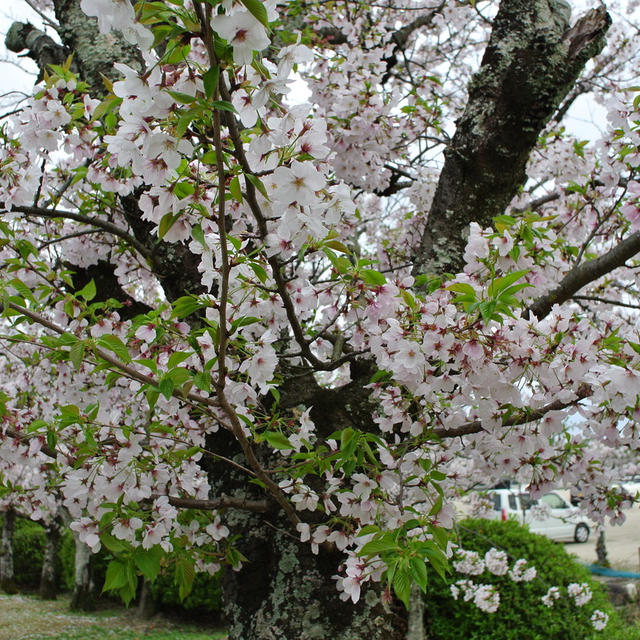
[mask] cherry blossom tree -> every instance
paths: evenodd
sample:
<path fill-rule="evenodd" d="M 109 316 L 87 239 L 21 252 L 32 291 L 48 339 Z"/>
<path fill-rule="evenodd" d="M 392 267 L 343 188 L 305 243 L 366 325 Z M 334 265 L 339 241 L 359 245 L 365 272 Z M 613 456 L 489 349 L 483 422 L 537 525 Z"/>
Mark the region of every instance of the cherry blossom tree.
<path fill-rule="evenodd" d="M 640 447 L 637 253 L 640 249 L 639 106 L 633 77 L 635 1 L 574 8 L 563 0 L 404 0 L 367 3 L 257 0 L 29 0 L 43 24 L 13 23 L 5 46 L 35 60 L 42 71 L 32 97 L 4 115 L 0 153 L 3 379 L 2 490 L 37 516 L 58 495 L 80 540 L 94 551 L 105 545 L 115 555 L 104 586 L 131 601 L 140 575 L 152 581 L 162 567 L 172 570 L 184 596 L 196 571 L 221 572 L 230 639 L 399 638 L 405 636 L 411 584 L 423 591 L 448 570 L 454 495 L 476 482 L 511 476 L 528 483 L 533 494 L 581 482 L 584 508 L 593 518 L 623 519 L 621 495 L 608 489 L 609 471 L 597 454 L 600 446 L 625 449 L 633 462 Z M 609 113 L 600 138 L 589 145 L 564 125 L 585 94 Z M 499 615 L 499 597 L 469 580 L 458 587 L 491 615 Z M 516 579 L 532 578 L 524 559 L 508 569 Z M 307 102 L 294 87 L 306 82 Z M 486 563 L 507 571 L 500 557 Z M 595 611 L 594 628 L 607 622 Z"/>

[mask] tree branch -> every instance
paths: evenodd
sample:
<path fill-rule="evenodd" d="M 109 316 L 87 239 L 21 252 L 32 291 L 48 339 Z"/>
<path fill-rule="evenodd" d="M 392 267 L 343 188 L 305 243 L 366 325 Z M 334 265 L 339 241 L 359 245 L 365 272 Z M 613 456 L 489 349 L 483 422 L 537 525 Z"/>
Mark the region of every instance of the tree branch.
<path fill-rule="evenodd" d="M 47 67 L 53 64 L 60 65 L 65 62 L 68 55 L 63 46 L 57 43 L 49 36 L 29 23 L 15 22 L 10 27 L 5 38 L 5 45 L 7 49 L 16 53 L 27 50 L 27 55 L 34 60 L 40 69 L 38 81 L 42 79 Z"/>
<path fill-rule="evenodd" d="M 626 238 L 607 253 L 595 259 L 581 264 L 575 267 L 567 273 L 558 286 L 551 291 L 535 300 L 522 315 L 527 318 L 532 314 L 539 320 L 547 316 L 554 304 L 562 304 L 570 298 L 583 287 L 621 266 L 640 251 L 640 232 L 636 232 Z"/>
<path fill-rule="evenodd" d="M 124 240 L 139 252 L 144 258 L 151 259 L 151 253 L 146 247 L 133 236 L 125 230 L 112 223 L 102 219 L 88 216 L 73 212 L 55 209 L 49 209 L 32 206 L 14 206 L 9 210 L 5 209 L 4 212 L 17 212 L 39 217 L 54 219 L 57 218 L 65 218 L 102 229 Z"/>
<path fill-rule="evenodd" d="M 182 498 L 170 496 L 168 498 L 171 505 L 178 508 L 210 510 L 217 510 L 223 508 L 230 508 L 262 513 L 273 511 L 274 503 L 268 500 L 251 500 L 244 498 L 237 498 L 224 495 L 214 499 L 204 499 Z M 154 498 L 161 497 L 159 494 L 151 497 Z"/>
<path fill-rule="evenodd" d="M 576 393 L 577 398 L 569 402 L 564 402 L 557 400 L 550 403 L 536 410 L 521 411 L 516 415 L 503 422 L 503 427 L 516 426 L 521 425 L 541 419 L 549 412 L 560 410 L 575 405 L 577 401 L 591 396 L 594 392 L 589 385 L 583 384 L 578 389 Z M 451 429 L 443 428 L 434 429 L 433 434 L 442 439 L 457 437 L 479 433 L 485 431 L 482 421 L 476 420 Z"/>

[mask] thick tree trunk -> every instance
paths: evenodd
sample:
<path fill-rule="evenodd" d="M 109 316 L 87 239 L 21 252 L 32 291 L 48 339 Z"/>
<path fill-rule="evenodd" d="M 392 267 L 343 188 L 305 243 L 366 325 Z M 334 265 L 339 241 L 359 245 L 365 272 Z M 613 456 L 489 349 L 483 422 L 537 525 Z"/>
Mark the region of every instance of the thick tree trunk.
<path fill-rule="evenodd" d="M 572 86 L 588 60 L 601 51 L 605 42 L 604 36 L 611 22 L 604 7 L 592 10 L 569 29 L 568 4 L 562 0 L 502 0 L 493 27 L 491 38 L 483 57 L 481 68 L 470 83 L 468 101 L 451 144 L 445 152 L 445 160 L 415 264 L 415 272 L 437 274 L 460 271 L 464 263 L 463 257 L 470 223 L 474 221 L 484 227 L 491 224 L 493 217 L 502 214 L 526 179 L 526 164 L 542 130 Z"/>
<path fill-rule="evenodd" d="M 60 540 L 60 526 L 58 522 L 54 520 L 50 525 L 46 527 L 46 543 L 44 551 L 43 560 L 39 590 L 39 594 L 42 599 L 53 600 L 57 599 L 58 587 L 58 583 L 56 573 L 56 562 Z"/>
<path fill-rule="evenodd" d="M 17 592 L 17 588 L 15 582 L 13 552 L 13 537 L 15 526 L 16 515 L 14 510 L 10 508 L 4 513 L 2 531 L 0 543 L 0 588 L 7 593 L 12 594 Z"/>
<path fill-rule="evenodd" d="M 75 552 L 75 566 L 74 587 L 70 605 L 70 609 L 74 611 L 91 611 L 95 609 L 96 605 L 96 590 L 91 571 L 91 558 L 92 554 L 90 549 L 85 543 L 81 542 L 78 536 L 74 532 Z"/>
<path fill-rule="evenodd" d="M 249 560 L 239 572 L 228 570 L 223 580 L 224 610 L 230 640 L 400 640 L 405 637 L 406 623 L 402 609 L 391 609 L 382 602 L 382 591 L 379 584 L 367 589 L 363 587 L 359 602 L 355 605 L 350 601 L 344 602 L 340 600 L 333 577 L 336 573 L 342 556 L 339 552 L 320 550 L 317 556 L 313 554 L 308 544 L 301 543 L 285 531 L 286 523 L 275 522 L 272 527 L 266 526 L 263 518 L 243 513 L 234 513 L 231 519 L 235 529 L 245 532 L 239 543 L 239 549 Z"/>

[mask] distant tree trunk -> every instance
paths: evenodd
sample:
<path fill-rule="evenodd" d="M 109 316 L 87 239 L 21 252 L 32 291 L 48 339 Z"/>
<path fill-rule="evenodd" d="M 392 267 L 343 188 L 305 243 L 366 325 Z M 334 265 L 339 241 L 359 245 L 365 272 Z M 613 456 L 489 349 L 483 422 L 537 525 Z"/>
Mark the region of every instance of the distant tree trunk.
<path fill-rule="evenodd" d="M 12 594 L 17 592 L 14 575 L 13 544 L 13 536 L 14 532 L 16 515 L 14 510 L 9 508 L 4 514 L 1 539 L 0 544 L 0 588 L 6 592 Z"/>
<path fill-rule="evenodd" d="M 156 612 L 156 606 L 151 589 L 151 584 L 148 580 L 144 579 L 141 586 L 138 607 L 138 615 L 143 619 L 150 619 Z"/>
<path fill-rule="evenodd" d="M 601 566 L 605 567 L 609 567 L 610 565 L 607 552 L 605 538 L 605 532 L 603 526 L 599 532 L 596 544 L 597 563 Z"/>
<path fill-rule="evenodd" d="M 423 640 L 425 637 L 424 610 L 424 601 L 422 591 L 415 582 L 411 587 L 410 602 L 410 606 L 408 614 L 408 626 L 406 640 Z"/>
<path fill-rule="evenodd" d="M 95 585 L 92 577 L 91 564 L 91 550 L 85 543 L 81 542 L 78 536 L 74 532 L 75 550 L 75 571 L 74 588 L 70 605 L 70 609 L 74 611 L 91 611 L 95 609 L 96 605 L 96 600 Z"/>
<path fill-rule="evenodd" d="M 55 518 L 49 525 L 45 527 L 46 535 L 46 543 L 44 551 L 42 568 L 39 589 L 39 594 L 42 599 L 53 600 L 57 599 L 58 585 L 56 577 L 56 561 L 60 540 L 60 522 Z"/>

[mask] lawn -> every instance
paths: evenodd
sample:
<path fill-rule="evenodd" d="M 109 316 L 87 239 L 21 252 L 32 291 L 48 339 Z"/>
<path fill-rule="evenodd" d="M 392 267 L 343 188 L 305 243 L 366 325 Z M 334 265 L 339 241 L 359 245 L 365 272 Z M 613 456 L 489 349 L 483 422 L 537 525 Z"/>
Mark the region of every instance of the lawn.
<path fill-rule="evenodd" d="M 54 638 L 61 640 L 209 640 L 223 640 L 227 637 L 224 632 L 184 625 L 157 616 L 150 620 L 139 620 L 134 609 L 127 610 L 120 608 L 107 609 L 89 614 L 71 613 L 68 608 L 69 604 L 68 598 L 62 597 L 55 601 L 43 601 L 35 597 L 20 595 L 11 596 L 0 594 L 0 640 L 36 640 Z"/>

